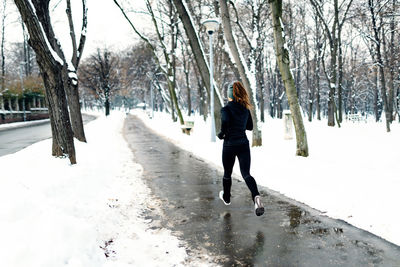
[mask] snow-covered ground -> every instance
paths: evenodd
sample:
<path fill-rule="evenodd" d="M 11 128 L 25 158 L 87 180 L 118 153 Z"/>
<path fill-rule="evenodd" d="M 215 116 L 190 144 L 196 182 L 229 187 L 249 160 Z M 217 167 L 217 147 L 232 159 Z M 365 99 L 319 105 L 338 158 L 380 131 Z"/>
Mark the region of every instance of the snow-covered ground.
<path fill-rule="evenodd" d="M 85 126 L 88 144 L 76 142 L 78 164 L 71 166 L 68 159 L 57 159 L 50 156 L 51 140 L 42 141 L 14 154 L 0 157 L 0 235 L 2 239 L 0 246 L 0 266 L 107 266 L 179 266 L 187 263 L 186 245 L 167 230 L 154 227 L 154 222 L 147 221 L 143 216 L 151 208 L 157 209 L 157 201 L 150 196 L 150 191 L 142 181 L 142 167 L 135 164 L 133 156 L 121 133 L 125 115 L 120 112 L 113 112 L 107 119 L 103 116 Z M 386 133 L 383 125 L 374 123 L 344 123 L 341 129 L 328 127 L 322 122 L 306 123 L 310 152 L 310 158 L 295 157 L 295 140 L 283 140 L 283 121 L 269 119 L 263 126 L 263 147 L 252 149 L 252 173 L 258 183 L 319 210 L 334 218 L 339 218 L 376 234 L 396 244 L 400 245 L 400 231 L 397 226 L 400 216 L 397 212 L 400 198 L 397 192 L 400 185 L 398 162 L 400 155 L 400 126 L 395 122 L 390 133 Z M 133 111 L 152 128 L 182 147 L 193 152 L 218 168 L 222 169 L 221 158 L 222 141 L 210 143 L 210 127 L 200 117 L 196 117 L 195 126 L 192 136 L 182 135 L 179 125 L 172 123 L 169 115 L 158 113 L 151 119 L 142 111 Z M 234 171 L 239 174 L 237 163 Z"/>
<path fill-rule="evenodd" d="M 367 122 L 344 122 L 341 129 L 328 127 L 325 122 L 315 121 L 311 123 L 305 120 L 310 156 L 306 158 L 295 156 L 296 146 L 295 140 L 284 140 L 284 127 L 283 120 L 273 119 L 268 119 L 262 127 L 263 139 L 263 147 L 252 148 L 252 161 L 251 172 L 258 183 L 284 195 L 313 207 L 331 217 L 341 219 L 384 238 L 400 246 L 400 229 L 398 225 L 400 218 L 399 208 L 400 198 L 398 191 L 400 187 L 400 170 L 399 166 L 400 152 L 400 125 L 396 121 L 392 126 L 392 132 L 387 133 L 385 126 L 381 123 Z M 217 139 L 216 143 L 210 143 L 210 126 L 200 117 L 195 117 L 195 124 L 193 133 L 189 136 L 182 134 L 178 123 L 173 124 L 168 114 L 155 113 L 154 119 L 150 119 L 143 111 L 136 110 L 132 112 L 137 115 L 149 126 L 157 132 L 165 136 L 183 148 L 193 152 L 222 170 L 221 154 L 222 150 L 222 141 Z M 234 172 L 240 175 L 237 162 Z M 250 141 L 251 133 L 247 132 Z"/>
<path fill-rule="evenodd" d="M 78 165 L 70 166 L 68 159 L 59 159 L 51 157 L 51 139 L 42 141 L 14 154 L 0 157 L 0 235 L 2 239 L 0 243 L 0 266 L 24 267 L 29 266 L 51 267 L 56 266 L 90 267 L 107 266 L 182 266 L 187 255 L 183 245 L 169 231 L 162 229 L 150 230 L 151 224 L 142 217 L 148 208 L 157 208 L 155 200 L 150 199 L 150 192 L 141 179 L 141 167 L 134 163 L 132 154 L 121 133 L 125 114 L 113 111 L 107 119 L 103 116 L 85 126 L 88 144 L 75 141 Z"/>

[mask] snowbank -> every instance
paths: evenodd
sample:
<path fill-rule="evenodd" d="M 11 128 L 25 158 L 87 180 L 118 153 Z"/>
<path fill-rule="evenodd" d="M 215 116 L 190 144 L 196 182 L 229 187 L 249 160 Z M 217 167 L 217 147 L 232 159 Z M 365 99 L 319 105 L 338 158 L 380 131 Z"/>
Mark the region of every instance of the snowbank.
<path fill-rule="evenodd" d="M 397 122 L 392 125 L 392 133 L 387 133 L 384 125 L 380 123 L 360 123 L 344 122 L 341 129 L 328 127 L 325 122 L 315 121 L 311 123 L 305 122 L 309 146 L 310 156 L 306 158 L 295 156 L 296 146 L 295 140 L 284 140 L 284 129 L 283 120 L 270 119 L 262 126 L 263 140 L 263 147 L 252 148 L 252 161 L 251 172 L 258 183 L 291 198 L 304 203 L 331 217 L 341 219 L 384 238 L 400 246 L 400 229 L 397 224 L 400 219 L 400 215 L 397 211 L 400 198 L 398 191 L 400 187 L 400 178 L 398 161 L 400 157 L 400 126 Z M 183 148 L 198 155 L 218 168 L 222 169 L 221 155 L 222 147 L 222 141 L 218 140 L 215 144 L 210 142 L 210 126 L 200 117 L 196 117 L 193 132 L 189 137 L 181 133 L 179 125 L 171 122 L 170 115 L 156 113 L 155 118 L 151 120 L 142 111 L 134 111 L 147 125 Z M 240 176 L 239 165 L 235 164 L 234 172 Z M 247 132 L 250 141 L 251 133 Z"/>
<path fill-rule="evenodd" d="M 51 156 L 51 139 L 42 141 L 14 154 L 0 157 L 0 235 L 2 239 L 0 246 L 0 266 L 72 266 L 76 267 L 83 266 L 180 266 L 187 256 L 185 250 L 176 238 L 167 230 L 150 230 L 148 222 L 142 216 L 157 204 L 149 197 L 150 192 L 141 179 L 141 167 L 133 162 L 133 156 L 122 136 L 121 132 L 125 115 L 114 111 L 108 118 L 102 117 L 90 123 L 85 127 L 88 143 L 75 142 L 76 146 L 78 164 L 71 166 L 68 159 L 56 159 Z"/>

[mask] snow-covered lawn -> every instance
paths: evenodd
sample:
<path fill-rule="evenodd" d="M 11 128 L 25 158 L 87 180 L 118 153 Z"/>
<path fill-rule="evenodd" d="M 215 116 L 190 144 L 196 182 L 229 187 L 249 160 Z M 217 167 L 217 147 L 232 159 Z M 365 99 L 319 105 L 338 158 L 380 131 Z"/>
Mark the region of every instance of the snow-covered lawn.
<path fill-rule="evenodd" d="M 400 218 L 399 208 L 400 202 L 399 190 L 400 186 L 400 125 L 396 121 L 392 126 L 392 132 L 387 133 L 385 127 L 382 123 L 344 122 L 341 129 L 328 127 L 325 122 L 314 121 L 310 123 L 305 121 L 310 154 L 308 158 L 299 157 L 295 156 L 296 144 L 295 140 L 284 140 L 284 128 L 283 121 L 269 118 L 262 127 L 263 135 L 263 147 L 252 148 L 252 161 L 251 172 L 258 183 L 298 201 L 317 209 L 331 217 L 341 219 L 384 238 L 400 246 L 400 229 L 398 225 Z M 200 117 L 195 117 L 195 124 L 192 135 L 188 136 L 181 133 L 179 124 L 171 122 L 170 115 L 155 112 L 155 118 L 151 119 L 140 110 L 132 112 L 139 116 L 146 124 L 159 133 L 167 137 L 183 148 L 197 154 L 217 167 L 222 169 L 221 153 L 222 149 L 222 141 L 217 139 L 216 143 L 210 143 L 210 126 Z M 234 170 L 236 174 L 241 175 L 237 163 Z M 247 132 L 250 141 L 251 133 Z"/>
<path fill-rule="evenodd" d="M 24 267 L 29 266 L 47 267 L 60 266 L 86 267 L 111 266 L 165 266 L 182 265 L 187 255 L 184 248 L 168 230 L 149 230 L 149 223 L 142 216 L 150 208 L 157 208 L 150 198 L 150 192 L 141 179 L 141 166 L 134 164 L 132 154 L 121 133 L 125 115 L 115 111 L 108 118 L 102 117 L 90 123 L 85 127 L 88 143 L 75 142 L 76 146 L 78 165 L 70 166 L 68 159 L 56 159 L 51 156 L 51 140 L 42 141 L 14 154 L 0 157 L 0 266 Z"/>

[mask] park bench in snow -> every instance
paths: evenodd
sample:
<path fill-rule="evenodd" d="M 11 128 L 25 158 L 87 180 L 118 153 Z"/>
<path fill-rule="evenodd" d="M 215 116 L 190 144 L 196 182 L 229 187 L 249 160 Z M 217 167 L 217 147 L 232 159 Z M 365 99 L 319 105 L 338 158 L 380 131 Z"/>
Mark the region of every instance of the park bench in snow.
<path fill-rule="evenodd" d="M 362 120 L 362 116 L 360 114 L 356 113 L 357 114 L 347 114 L 347 118 L 348 120 L 353 122 L 357 121 L 358 122 Z"/>
<path fill-rule="evenodd" d="M 194 126 L 194 121 L 185 121 L 183 125 L 181 125 L 181 128 L 183 132 L 189 135 L 190 135 L 190 133 L 192 129 Z"/>

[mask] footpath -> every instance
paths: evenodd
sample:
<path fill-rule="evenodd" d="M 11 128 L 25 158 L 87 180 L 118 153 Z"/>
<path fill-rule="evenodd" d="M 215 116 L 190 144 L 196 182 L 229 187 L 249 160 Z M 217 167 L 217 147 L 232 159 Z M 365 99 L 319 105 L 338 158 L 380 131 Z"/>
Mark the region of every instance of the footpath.
<path fill-rule="evenodd" d="M 130 114 L 125 121 L 124 135 L 134 154 L 134 158 L 143 168 L 143 177 L 161 206 L 162 214 L 151 213 L 147 215 L 147 219 L 157 221 L 160 228 L 166 228 L 188 245 L 187 252 L 193 259 L 200 259 L 206 254 L 213 264 L 228 266 L 236 265 L 277 266 L 400 266 L 400 247 L 384 240 L 370 233 L 352 226 L 342 221 L 332 219 L 309 207 L 275 194 L 263 186 L 259 188 L 266 208 L 265 214 L 260 217 L 255 216 L 249 192 L 244 182 L 239 179 L 233 179 L 231 206 L 225 206 L 217 196 L 222 187 L 221 182 L 222 173 L 191 153 L 183 150 L 148 129 L 141 120 Z"/>

